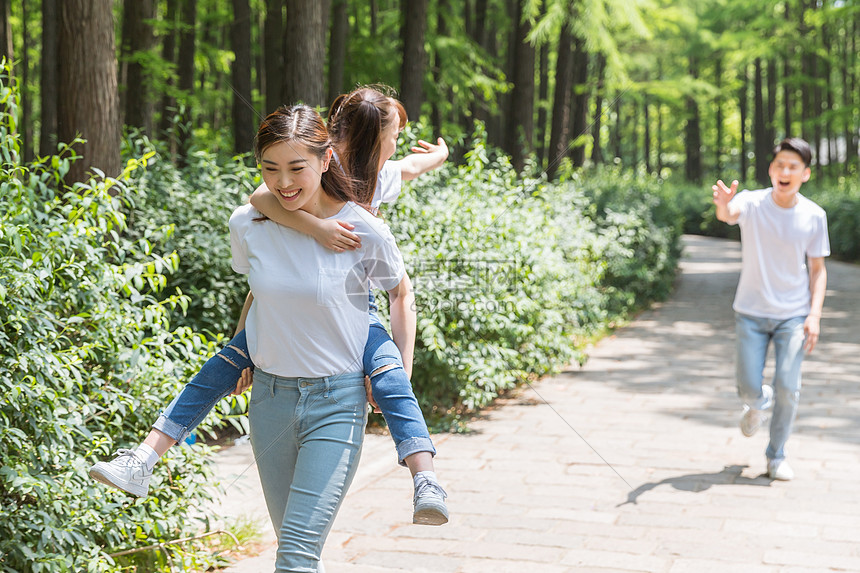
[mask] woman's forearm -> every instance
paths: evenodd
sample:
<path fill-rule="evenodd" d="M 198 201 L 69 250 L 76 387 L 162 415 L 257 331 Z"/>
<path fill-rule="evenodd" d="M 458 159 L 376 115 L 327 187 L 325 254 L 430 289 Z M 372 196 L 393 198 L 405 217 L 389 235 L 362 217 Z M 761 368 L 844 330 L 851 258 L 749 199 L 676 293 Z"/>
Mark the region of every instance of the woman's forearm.
<path fill-rule="evenodd" d="M 265 184 L 261 184 L 251 196 L 250 201 L 255 208 L 272 221 L 310 236 L 316 237 L 316 233 L 321 225 L 320 219 L 302 210 L 288 211 L 281 206 L 277 199 L 268 189 Z"/>

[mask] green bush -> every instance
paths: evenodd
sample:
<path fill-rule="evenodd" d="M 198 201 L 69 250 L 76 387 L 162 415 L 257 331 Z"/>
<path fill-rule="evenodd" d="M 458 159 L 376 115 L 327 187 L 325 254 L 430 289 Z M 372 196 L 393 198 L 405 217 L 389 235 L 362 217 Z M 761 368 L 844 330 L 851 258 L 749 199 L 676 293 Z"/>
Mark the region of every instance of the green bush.
<path fill-rule="evenodd" d="M 154 480 L 153 495 L 136 501 L 93 482 L 86 474 L 91 462 L 107 457 L 117 447 L 140 441 L 164 402 L 213 350 L 213 345 L 187 327 L 173 328 L 169 319 L 189 302 L 185 296 L 163 294 L 168 275 L 176 271 L 179 258 L 162 245 L 167 235 L 159 231 L 130 239 L 127 233 L 128 176 L 144 164 L 133 160 L 118 179 L 98 177 L 68 189 L 61 181 L 74 158 L 67 146 L 56 155 L 25 165 L 20 160 L 14 122 L 17 115 L 17 93 L 4 74 L 0 79 L 0 325 L 0 570 L 15 572 L 115 571 L 118 565 L 107 553 L 184 536 L 205 527 L 205 520 L 191 518 L 190 510 L 211 497 L 203 487 L 211 476 L 204 461 L 208 448 L 199 446 L 176 448 Z M 192 552 L 176 560 L 206 569 L 205 561 Z"/>

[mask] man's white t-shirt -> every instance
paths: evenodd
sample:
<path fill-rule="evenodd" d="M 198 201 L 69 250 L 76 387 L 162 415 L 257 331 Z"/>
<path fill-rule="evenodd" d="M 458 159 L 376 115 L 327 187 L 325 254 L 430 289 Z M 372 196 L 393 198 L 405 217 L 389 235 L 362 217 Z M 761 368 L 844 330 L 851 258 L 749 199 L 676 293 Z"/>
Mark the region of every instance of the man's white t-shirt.
<path fill-rule="evenodd" d="M 249 204 L 234 210 L 229 222 L 232 254 L 232 267 L 236 272 L 249 275 L 249 285 L 254 298 L 246 320 L 247 340 L 251 358 L 256 366 L 267 373 L 288 377 L 321 377 L 362 371 L 364 350 L 369 328 L 368 301 L 368 282 L 370 278 L 383 289 L 390 290 L 397 286 L 405 274 L 402 258 L 388 226 L 359 206 L 349 202 L 333 218 L 356 225 L 353 232 L 360 236 L 362 248 L 339 253 L 326 249 L 309 236 L 269 220 L 253 221 L 263 216 Z"/>
<path fill-rule="evenodd" d="M 807 259 L 830 256 L 830 249 L 825 211 L 815 203 L 799 194 L 797 203 L 791 208 L 779 207 L 772 198 L 772 188 L 738 193 L 730 203 L 740 208 L 739 223 L 742 240 L 742 269 L 733 307 L 736 312 L 751 316 L 779 320 L 808 315 L 811 299 Z"/>
<path fill-rule="evenodd" d="M 371 207 L 377 211 L 382 203 L 390 203 L 396 200 L 399 196 L 402 186 L 402 177 L 401 170 L 398 163 L 389 160 L 384 163 L 383 167 L 378 174 L 377 183 L 371 203 Z"/>

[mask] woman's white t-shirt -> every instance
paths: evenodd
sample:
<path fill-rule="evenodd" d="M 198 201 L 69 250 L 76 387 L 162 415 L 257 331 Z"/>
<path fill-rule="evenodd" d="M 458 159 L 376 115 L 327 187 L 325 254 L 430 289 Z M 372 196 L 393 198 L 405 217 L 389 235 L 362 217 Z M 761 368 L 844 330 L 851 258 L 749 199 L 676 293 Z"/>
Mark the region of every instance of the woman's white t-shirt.
<path fill-rule="evenodd" d="M 830 249 L 825 211 L 815 203 L 799 194 L 795 206 L 788 208 L 779 207 L 772 198 L 772 188 L 739 192 L 731 202 L 740 209 L 738 221 L 741 230 L 742 268 L 733 307 L 736 312 L 756 317 L 780 320 L 808 315 L 811 299 L 807 258 L 829 257 Z"/>
<path fill-rule="evenodd" d="M 288 377 L 321 377 L 362 371 L 364 350 L 369 328 L 368 301 L 368 283 L 371 279 L 384 290 L 392 290 L 406 275 L 402 259 L 390 230 L 384 223 L 356 204 L 349 202 L 332 218 L 356 225 L 353 232 L 360 236 L 362 248 L 338 254 L 322 246 L 309 236 L 269 220 L 255 221 L 262 214 L 248 204 L 237 208 L 229 219 L 233 267 L 236 272 L 249 275 L 249 285 L 254 298 L 246 320 L 247 340 L 251 358 L 256 366 L 267 373 Z"/>

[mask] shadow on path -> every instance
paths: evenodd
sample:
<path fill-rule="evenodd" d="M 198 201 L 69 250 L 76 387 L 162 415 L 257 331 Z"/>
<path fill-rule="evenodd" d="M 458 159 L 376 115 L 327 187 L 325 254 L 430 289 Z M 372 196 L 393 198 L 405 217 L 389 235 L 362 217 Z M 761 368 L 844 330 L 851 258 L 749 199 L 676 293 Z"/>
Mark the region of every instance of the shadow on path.
<path fill-rule="evenodd" d="M 649 482 L 641 485 L 629 493 L 627 501 L 619 504 L 615 507 L 620 507 L 627 504 L 636 504 L 639 496 L 661 485 L 670 485 L 678 490 L 692 492 L 701 492 L 709 489 L 714 485 L 741 485 L 769 487 L 773 481 L 767 474 L 762 474 L 754 478 L 743 477 L 741 474 L 748 465 L 733 465 L 724 467 L 722 471 L 715 473 L 690 474 L 667 478 L 658 482 Z"/>

